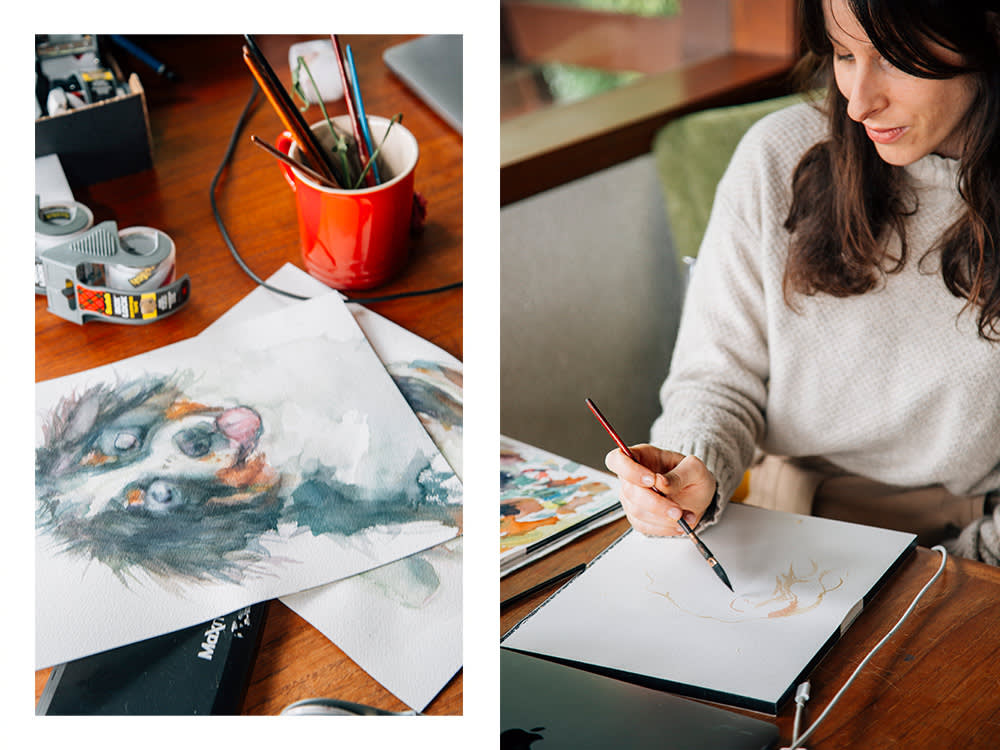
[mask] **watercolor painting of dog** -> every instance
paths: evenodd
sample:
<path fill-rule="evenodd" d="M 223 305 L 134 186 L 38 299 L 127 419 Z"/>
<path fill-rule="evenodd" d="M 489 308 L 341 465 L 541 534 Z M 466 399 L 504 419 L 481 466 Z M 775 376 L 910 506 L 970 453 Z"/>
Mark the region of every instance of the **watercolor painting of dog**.
<path fill-rule="evenodd" d="M 462 484 L 388 374 L 341 300 L 330 295 L 227 329 L 224 335 L 205 335 L 100 368 L 36 385 L 36 664 L 41 667 L 180 628 L 261 600 L 281 597 L 365 572 L 430 548 L 461 534 Z"/>
<path fill-rule="evenodd" d="M 415 456 L 401 482 L 394 488 L 371 488 L 338 481 L 332 468 L 317 464 L 293 477 L 270 463 L 259 444 L 266 427 L 252 405 L 207 405 L 187 399 L 182 390 L 183 375 L 140 379 L 112 386 L 102 384 L 60 401 L 43 426 L 45 441 L 36 451 L 37 526 L 59 540 L 66 551 L 99 560 L 123 579 L 137 566 L 153 574 L 237 580 L 246 566 L 267 553 L 259 544 L 260 536 L 289 522 L 314 534 L 330 533 L 349 536 L 381 524 L 431 519 L 456 526 L 461 507 L 449 500 L 448 475 L 433 470 L 427 457 Z"/>

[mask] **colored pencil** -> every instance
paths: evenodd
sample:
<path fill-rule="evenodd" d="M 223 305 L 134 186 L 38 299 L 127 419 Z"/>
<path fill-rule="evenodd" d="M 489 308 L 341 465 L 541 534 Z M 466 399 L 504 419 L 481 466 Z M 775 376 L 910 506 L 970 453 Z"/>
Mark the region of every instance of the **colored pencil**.
<path fill-rule="evenodd" d="M 683 518 L 678 518 L 677 523 L 685 534 L 695 545 L 698 550 L 705 559 L 722 582 L 733 592 L 733 587 L 721 565 L 708 548 L 694 532 Z M 595 416 L 612 438 L 620 450 L 630 459 L 637 462 L 636 457 L 613 428 L 591 399 L 587 398 L 586 403 Z M 666 496 L 654 486 L 652 490 L 662 497 Z"/>
<path fill-rule="evenodd" d="M 251 35 L 244 35 L 247 42 L 243 47 L 244 60 L 284 126 L 291 134 L 305 157 L 315 169 L 328 179 L 336 182 L 335 173 L 325 152 L 295 106 Z"/>
<path fill-rule="evenodd" d="M 355 140 L 361 159 L 362 171 L 367 166 L 370 156 L 362 134 L 359 118 L 354 106 L 346 68 L 338 38 L 336 34 L 331 34 L 331 40 L 345 96 L 345 101 Z M 375 185 L 374 176 L 371 170 L 366 170 L 365 175 L 365 182 L 370 187 Z"/>
<path fill-rule="evenodd" d="M 361 130 L 369 154 L 374 155 L 375 151 L 368 124 L 362 97 L 359 80 L 350 44 L 345 47 L 348 65 L 353 87 L 353 91 Z M 371 168 L 375 184 L 380 184 L 381 180 L 376 161 L 372 155 L 371 160 Z"/>
<path fill-rule="evenodd" d="M 289 166 L 299 170 L 320 184 L 327 187 L 336 188 L 340 187 L 336 182 L 332 182 L 325 177 L 309 167 L 285 154 L 270 144 L 254 135 L 251 135 L 251 141 L 258 146 Z"/>

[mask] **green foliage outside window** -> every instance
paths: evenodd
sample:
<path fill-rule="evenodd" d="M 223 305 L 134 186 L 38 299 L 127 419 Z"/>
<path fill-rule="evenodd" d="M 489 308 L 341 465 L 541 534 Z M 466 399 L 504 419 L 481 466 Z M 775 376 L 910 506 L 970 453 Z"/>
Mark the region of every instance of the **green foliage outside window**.
<path fill-rule="evenodd" d="M 652 17 L 677 15 L 681 10 L 681 0 L 546 0 L 547 3 L 572 6 L 590 10 L 601 11 Z"/>
<path fill-rule="evenodd" d="M 594 69 L 559 63 L 544 63 L 539 65 L 540 72 L 554 100 L 560 103 L 575 101 L 622 86 L 640 77 L 641 73 L 631 72 L 617 72 Z"/>

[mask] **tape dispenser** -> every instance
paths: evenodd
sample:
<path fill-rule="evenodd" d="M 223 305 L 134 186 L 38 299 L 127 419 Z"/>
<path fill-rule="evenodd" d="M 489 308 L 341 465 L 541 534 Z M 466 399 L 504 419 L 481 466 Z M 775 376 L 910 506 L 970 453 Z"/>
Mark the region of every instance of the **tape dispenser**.
<path fill-rule="evenodd" d="M 46 295 L 50 312 L 79 324 L 93 320 L 138 325 L 156 321 L 179 310 L 190 299 L 190 281 L 187 275 L 174 281 L 176 253 L 173 241 L 164 232 L 148 227 L 133 227 L 118 231 L 116 221 L 106 221 L 81 231 L 80 220 L 70 221 L 69 211 L 62 215 L 67 221 L 55 223 L 68 239 L 46 249 L 39 250 L 37 231 L 39 223 L 53 225 L 42 216 L 45 209 L 38 209 L 36 227 L 36 293 Z"/>

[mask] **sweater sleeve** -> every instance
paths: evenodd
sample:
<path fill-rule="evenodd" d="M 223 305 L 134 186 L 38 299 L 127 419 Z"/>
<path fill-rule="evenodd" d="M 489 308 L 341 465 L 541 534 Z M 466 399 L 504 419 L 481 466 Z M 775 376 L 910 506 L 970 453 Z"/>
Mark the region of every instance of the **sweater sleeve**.
<path fill-rule="evenodd" d="M 957 538 L 943 543 L 949 552 L 957 556 L 985 563 L 994 566 L 1000 566 L 1000 497 L 997 502 L 988 504 L 992 507 L 992 512 L 968 525 Z"/>
<path fill-rule="evenodd" d="M 717 520 L 749 465 L 764 431 L 769 363 L 764 274 L 769 272 L 762 256 L 766 241 L 762 222 L 769 202 L 766 186 L 783 184 L 767 162 L 758 127 L 744 137 L 718 187 L 709 221 L 689 285 L 668 378 L 660 389 L 662 413 L 651 428 L 652 444 L 701 459 L 718 480 L 718 498 L 704 520 L 704 526 Z"/>

